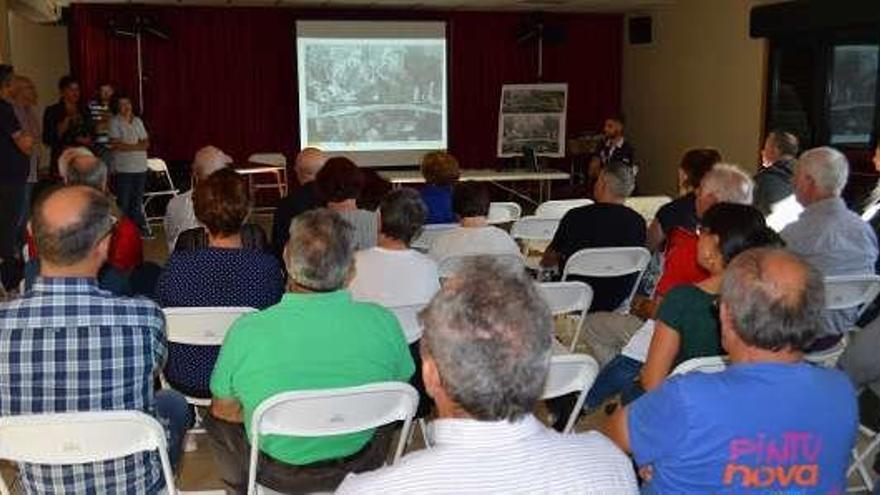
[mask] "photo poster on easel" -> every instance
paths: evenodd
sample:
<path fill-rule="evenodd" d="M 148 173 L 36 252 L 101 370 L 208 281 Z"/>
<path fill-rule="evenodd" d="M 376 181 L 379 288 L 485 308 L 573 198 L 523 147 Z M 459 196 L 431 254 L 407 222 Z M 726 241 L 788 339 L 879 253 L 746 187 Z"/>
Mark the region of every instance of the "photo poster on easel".
<path fill-rule="evenodd" d="M 565 157 L 565 131 L 568 83 L 543 83 L 541 84 L 507 84 L 502 87 L 499 111 L 497 156 L 503 158 L 525 155 L 526 149 L 530 148 L 536 156 Z"/>

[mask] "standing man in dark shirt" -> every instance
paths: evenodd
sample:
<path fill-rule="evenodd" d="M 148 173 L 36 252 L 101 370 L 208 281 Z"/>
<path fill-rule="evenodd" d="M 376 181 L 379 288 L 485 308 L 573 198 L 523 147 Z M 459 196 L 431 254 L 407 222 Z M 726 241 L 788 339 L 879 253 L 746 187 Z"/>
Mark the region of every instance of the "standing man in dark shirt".
<path fill-rule="evenodd" d="M 284 247 L 289 237 L 289 230 L 292 219 L 302 213 L 315 208 L 321 206 L 314 180 L 327 159 L 323 152 L 316 148 L 305 148 L 298 154 L 294 167 L 294 171 L 301 187 L 280 201 L 274 214 L 272 232 L 272 252 L 281 260 Z"/>
<path fill-rule="evenodd" d="M 782 131 L 774 131 L 768 134 L 761 152 L 762 158 L 762 167 L 754 177 L 755 186 L 754 195 L 754 206 L 766 215 L 770 215 L 773 205 L 793 194 L 793 186 L 794 166 L 799 150 L 799 142 L 796 136 L 790 133 Z"/>
<path fill-rule="evenodd" d="M 646 242 L 646 224 L 641 215 L 624 205 L 624 201 L 632 193 L 635 183 L 634 167 L 618 162 L 612 162 L 601 169 L 594 188 L 596 203 L 570 210 L 562 219 L 553 240 L 545 252 L 541 262 L 542 267 L 558 267 L 561 273 L 569 256 L 582 249 L 609 247 L 644 247 Z M 629 293 L 634 282 L 633 274 L 621 277 L 584 280 L 593 288 L 594 296 L 590 311 L 612 311 L 617 308 Z"/>
<path fill-rule="evenodd" d="M 30 169 L 29 157 L 33 148 L 33 136 L 22 130 L 13 106 L 9 101 L 13 87 L 13 67 L 9 65 L 0 65 L 0 197 L 4 203 L 0 209 L 0 260 L 8 260 L 17 257 L 19 245 L 21 241 L 18 223 L 21 210 L 24 206 L 25 189 Z"/>
<path fill-rule="evenodd" d="M 624 138 L 624 131 L 625 123 L 622 115 L 613 115 L 605 119 L 603 130 L 603 138 L 594 153 L 589 163 L 588 175 L 589 183 L 593 183 L 596 179 L 602 166 L 614 162 L 618 162 L 630 166 L 635 166 L 634 149 L 632 145 Z"/>
<path fill-rule="evenodd" d="M 51 148 L 50 171 L 53 176 L 58 176 L 58 165 L 57 160 L 65 148 L 69 146 L 92 146 L 92 126 L 88 111 L 81 101 L 81 91 L 78 81 L 69 74 L 61 78 L 58 85 L 61 96 L 59 101 L 45 109 L 43 119 L 43 142 Z"/>

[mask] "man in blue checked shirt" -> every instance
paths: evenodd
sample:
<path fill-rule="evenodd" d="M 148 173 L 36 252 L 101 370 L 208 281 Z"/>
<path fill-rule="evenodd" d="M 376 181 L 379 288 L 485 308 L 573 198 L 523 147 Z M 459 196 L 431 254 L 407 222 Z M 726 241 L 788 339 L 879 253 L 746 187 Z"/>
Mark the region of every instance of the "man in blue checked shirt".
<path fill-rule="evenodd" d="M 167 427 L 172 463 L 179 457 L 181 438 L 189 422 L 190 410 L 181 394 L 166 390 L 154 393 L 154 378 L 166 356 L 164 318 L 159 308 L 150 300 L 118 297 L 97 287 L 96 276 L 106 257 L 116 219 L 112 216 L 110 200 L 101 192 L 85 186 L 72 186 L 55 190 L 42 198 L 35 207 L 31 226 L 41 259 L 41 271 L 32 288 L 18 299 L 0 305 L 0 416 L 76 411 L 139 410 L 154 414 Z M 24 464 L 20 466 L 21 481 L 26 493 L 129 494 L 154 494 L 164 487 L 158 455 L 154 453 L 140 453 L 128 457 L 99 463 L 59 466 Z"/>

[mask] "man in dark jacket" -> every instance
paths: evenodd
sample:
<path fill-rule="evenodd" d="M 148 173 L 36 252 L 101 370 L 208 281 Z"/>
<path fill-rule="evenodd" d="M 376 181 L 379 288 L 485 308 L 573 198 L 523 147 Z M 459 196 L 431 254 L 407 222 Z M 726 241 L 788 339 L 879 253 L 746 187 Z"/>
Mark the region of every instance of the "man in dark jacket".
<path fill-rule="evenodd" d="M 793 194 L 793 167 L 796 161 L 799 149 L 799 143 L 797 137 L 788 132 L 780 131 L 774 131 L 767 135 L 762 152 L 762 167 L 754 177 L 755 186 L 754 197 L 754 206 L 767 215 L 771 213 L 773 205 Z"/>

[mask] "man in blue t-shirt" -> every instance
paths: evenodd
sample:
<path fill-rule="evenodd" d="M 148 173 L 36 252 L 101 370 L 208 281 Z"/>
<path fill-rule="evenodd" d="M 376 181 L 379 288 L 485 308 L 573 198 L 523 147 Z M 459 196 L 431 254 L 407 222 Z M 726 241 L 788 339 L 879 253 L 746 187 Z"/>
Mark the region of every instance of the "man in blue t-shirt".
<path fill-rule="evenodd" d="M 843 373 L 802 362 L 803 353 L 818 333 L 825 300 L 821 274 L 792 253 L 774 249 L 755 249 L 739 255 L 727 269 L 722 285 L 720 312 L 722 342 L 733 364 L 725 371 L 713 374 L 694 373 L 672 378 L 659 388 L 611 416 L 604 432 L 624 450 L 632 452 L 645 482 L 642 493 L 844 493 L 848 458 L 854 443 L 857 425 L 856 393 Z"/>

